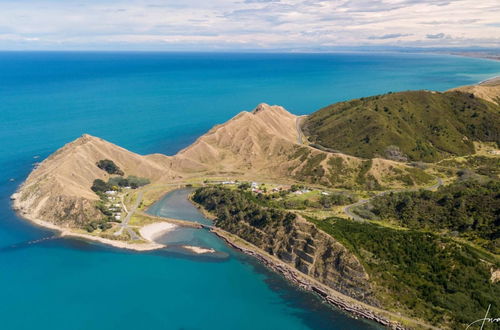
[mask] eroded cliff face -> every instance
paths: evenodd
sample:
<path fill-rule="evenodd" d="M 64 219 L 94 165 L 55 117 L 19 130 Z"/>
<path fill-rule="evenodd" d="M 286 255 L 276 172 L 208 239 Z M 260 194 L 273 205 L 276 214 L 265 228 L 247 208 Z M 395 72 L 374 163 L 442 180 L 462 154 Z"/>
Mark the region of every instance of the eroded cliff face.
<path fill-rule="evenodd" d="M 369 277 L 359 260 L 341 244 L 330 236 L 319 230 L 312 224 L 298 216 L 289 229 L 285 226 L 274 223 L 263 228 L 257 228 L 243 221 L 216 221 L 217 226 L 253 244 L 305 274 L 310 276 L 331 288 L 355 299 L 374 305 L 378 305 L 369 282 Z"/>

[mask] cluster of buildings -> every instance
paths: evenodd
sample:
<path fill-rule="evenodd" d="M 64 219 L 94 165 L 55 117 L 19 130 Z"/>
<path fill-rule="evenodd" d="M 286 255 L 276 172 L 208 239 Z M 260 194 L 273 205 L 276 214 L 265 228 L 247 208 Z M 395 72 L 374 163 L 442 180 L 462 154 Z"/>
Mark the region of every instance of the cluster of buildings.
<path fill-rule="evenodd" d="M 107 205 L 108 209 L 108 210 L 112 212 L 112 215 L 115 220 L 120 221 L 121 219 L 121 214 L 122 210 L 121 205 L 120 203 L 116 203 L 117 199 L 116 194 L 117 196 L 117 191 L 111 190 L 110 191 L 106 191 L 105 193 L 108 197 L 109 202 L 111 202 Z"/>

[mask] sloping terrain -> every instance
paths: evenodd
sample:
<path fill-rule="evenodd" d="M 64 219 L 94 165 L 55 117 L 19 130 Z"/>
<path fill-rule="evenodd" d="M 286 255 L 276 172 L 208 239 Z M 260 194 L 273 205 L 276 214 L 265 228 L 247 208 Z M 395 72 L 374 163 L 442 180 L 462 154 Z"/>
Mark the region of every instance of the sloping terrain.
<path fill-rule="evenodd" d="M 159 154 L 140 156 L 99 138 L 85 135 L 61 148 L 45 160 L 30 175 L 14 197 L 14 205 L 25 216 L 71 227 L 82 227 L 88 222 L 103 217 L 94 207 L 98 197 L 90 188 L 95 179 L 108 180 L 109 174 L 95 166 L 97 162 L 104 159 L 112 160 L 125 174 L 147 178 L 153 183 L 165 183 L 183 180 L 190 177 L 204 178 L 221 176 L 234 178 L 272 180 L 283 182 L 302 182 L 337 187 L 377 190 L 385 187 L 403 186 L 426 183 L 433 178 L 420 171 L 403 164 L 383 159 L 363 160 L 355 157 L 322 151 L 298 143 L 297 117 L 281 107 L 262 104 L 251 112 L 242 112 L 224 124 L 216 126 L 190 146 L 171 157 Z"/>
<path fill-rule="evenodd" d="M 99 179 L 107 180 L 109 176 L 106 172 L 98 168 L 95 164 L 101 159 L 112 159 L 126 174 L 146 177 L 156 181 L 162 178 L 173 178 L 171 171 L 161 163 L 157 157 L 147 157 L 136 154 L 101 139 L 88 135 L 83 136 L 61 148 L 41 163 L 29 176 L 18 191 L 15 201 L 15 207 L 20 210 L 25 216 L 71 227 L 80 226 L 91 220 L 99 219 L 103 216 L 95 207 L 94 201 L 98 200 L 98 196 L 90 189 L 94 180 Z M 167 162 L 167 156 L 162 156 L 162 160 Z"/>
<path fill-rule="evenodd" d="M 471 94 L 454 91 L 444 93 L 425 91 L 411 91 L 407 92 L 392 93 L 343 102 L 326 107 L 310 115 L 305 122 L 303 128 L 311 143 L 327 148 L 337 150 L 355 156 L 367 158 L 380 157 L 427 161 L 428 162 L 436 161 L 449 156 L 470 154 L 474 152 L 473 141 L 483 141 L 500 142 L 500 106 L 476 97 Z"/>

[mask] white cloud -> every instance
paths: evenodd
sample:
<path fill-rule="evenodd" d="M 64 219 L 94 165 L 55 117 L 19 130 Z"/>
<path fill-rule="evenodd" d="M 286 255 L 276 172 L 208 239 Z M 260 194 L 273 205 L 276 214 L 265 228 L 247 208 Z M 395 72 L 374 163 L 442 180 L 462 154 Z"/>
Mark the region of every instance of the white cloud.
<path fill-rule="evenodd" d="M 36 0 L 15 1 L 3 0 L 0 4 L 0 48 L 104 48 L 187 49 L 261 48 L 266 49 L 292 48 L 315 49 L 327 46 L 389 45 L 410 46 L 477 46 L 500 47 L 500 26 L 499 21 L 500 3 L 496 0 L 338 0 L 334 1 L 312 0 L 187 0 L 183 1 L 97 0 L 78 1 Z"/>

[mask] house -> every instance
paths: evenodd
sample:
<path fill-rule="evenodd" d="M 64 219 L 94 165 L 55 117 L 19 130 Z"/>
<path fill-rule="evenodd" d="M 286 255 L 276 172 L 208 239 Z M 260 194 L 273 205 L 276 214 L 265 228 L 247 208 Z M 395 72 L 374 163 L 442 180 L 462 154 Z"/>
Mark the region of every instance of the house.
<path fill-rule="evenodd" d="M 322 191 L 324 192 L 321 192 L 322 195 L 326 195 L 327 196 L 331 194 L 327 192 Z"/>
<path fill-rule="evenodd" d="M 116 193 L 118 192 L 112 190 L 110 191 L 106 191 L 105 194 L 108 195 L 112 195 L 110 196 L 115 195 L 118 194 Z"/>
<path fill-rule="evenodd" d="M 120 220 L 121 218 L 121 216 L 119 215 L 115 215 L 115 220 Z"/>
<path fill-rule="evenodd" d="M 222 184 L 224 185 L 231 184 L 235 184 L 235 181 L 223 181 Z"/>

